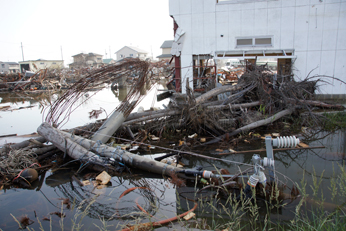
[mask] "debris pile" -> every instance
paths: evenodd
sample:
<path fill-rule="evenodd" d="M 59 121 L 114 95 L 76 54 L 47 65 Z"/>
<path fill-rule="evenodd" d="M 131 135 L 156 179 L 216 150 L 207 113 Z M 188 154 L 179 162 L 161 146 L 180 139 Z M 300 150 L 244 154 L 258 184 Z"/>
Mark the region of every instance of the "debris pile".
<path fill-rule="evenodd" d="M 320 118 L 314 112 L 314 107 L 323 108 L 345 109 L 343 106 L 327 104 L 313 100 L 318 84 L 324 79 L 315 79 L 307 78 L 301 81 L 296 81 L 290 76 L 278 76 L 272 73 L 266 64 L 260 66 L 248 64 L 244 74 L 238 79 L 237 84 L 225 85 L 213 89 L 197 97 L 190 88 L 185 89 L 187 93 L 183 98 L 181 94 L 173 93 L 169 104 L 166 109 L 156 111 L 152 110 L 135 113 L 130 113 L 141 100 L 143 96 L 141 92 L 143 88 L 150 89 L 152 85 L 152 78 L 153 68 L 163 68 L 163 66 L 154 66 L 147 62 L 136 59 L 130 59 L 115 65 L 105 67 L 91 72 L 73 84 L 50 108 L 46 117 L 46 121 L 37 129 L 42 138 L 41 142 L 48 141 L 60 150 L 60 155 L 64 154 L 61 161 L 65 161 L 66 155 L 82 163 L 83 167 L 89 167 L 98 171 L 121 172 L 131 167 L 172 177 L 173 181 L 178 182 L 183 168 L 177 162 L 173 164 L 154 160 L 147 161 L 141 157 L 126 150 L 149 150 L 161 141 L 168 140 L 173 136 L 179 137 L 179 142 L 174 146 L 158 147 L 176 154 L 180 153 L 205 158 L 205 156 L 191 152 L 192 147 L 203 146 L 221 141 L 226 141 L 222 145 L 234 148 L 239 139 L 235 135 L 244 134 L 257 128 L 270 125 L 282 118 L 286 117 L 286 122 L 290 122 L 295 118 L 302 118 L 302 113 L 306 113 L 302 122 L 307 123 L 318 124 Z M 106 84 L 113 84 L 124 76 L 136 76 L 135 81 L 129 93 L 112 115 L 104 121 L 74 129 L 71 134 L 56 129 L 68 120 L 69 116 L 78 105 L 75 105 L 88 87 L 98 88 Z M 3 172 L 11 165 L 1 166 L 1 177 L 6 179 L 8 172 Z M 234 185 L 239 188 L 234 182 L 234 177 L 229 182 L 218 182 L 222 185 Z M 4 153 L 10 154 L 14 146 L 7 145 L 8 150 Z M 128 143 L 127 147 L 118 145 L 114 147 L 114 143 Z M 47 151 L 47 153 L 58 153 L 56 149 Z M 95 111 L 90 114 L 95 117 L 98 112 Z M 31 165 L 27 164 L 20 169 L 26 168 Z M 105 146 L 110 137 L 110 142 Z M 32 159 L 31 164 L 36 162 Z"/>

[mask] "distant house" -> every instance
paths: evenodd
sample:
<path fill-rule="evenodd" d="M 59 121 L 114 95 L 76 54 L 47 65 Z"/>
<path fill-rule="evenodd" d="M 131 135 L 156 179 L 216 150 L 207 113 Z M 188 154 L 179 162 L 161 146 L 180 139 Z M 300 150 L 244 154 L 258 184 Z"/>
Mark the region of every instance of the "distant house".
<path fill-rule="evenodd" d="M 148 52 L 138 48 L 129 46 L 125 46 L 116 52 L 115 53 L 117 57 L 116 59 L 117 61 L 121 60 L 125 58 L 138 58 L 142 60 L 146 60 L 152 58 L 148 56 Z"/>
<path fill-rule="evenodd" d="M 115 60 L 111 58 L 112 59 L 103 59 L 103 64 L 108 65 L 116 63 L 116 61 Z"/>
<path fill-rule="evenodd" d="M 157 59 L 158 57 L 159 61 L 163 60 L 170 61 L 170 60 L 172 57 L 171 51 L 173 42 L 175 40 L 168 40 L 164 41 L 160 48 L 162 49 L 162 54 L 156 57 Z"/>
<path fill-rule="evenodd" d="M 15 73 L 19 73 L 20 71 L 19 64 L 15 62 L 1 62 L 0 60 L 0 73 L 6 74 Z"/>
<path fill-rule="evenodd" d="M 73 63 L 69 64 L 69 68 L 72 69 L 76 68 L 89 67 L 94 67 L 98 68 L 98 67 L 102 66 L 103 62 L 102 63 L 103 59 L 102 60 L 103 55 L 101 55 L 94 53 L 89 53 L 87 54 L 82 53 L 72 56 L 73 58 Z"/>
<path fill-rule="evenodd" d="M 37 59 L 39 60 L 35 60 L 23 61 L 19 62 L 20 68 L 21 73 L 24 73 L 27 69 L 27 71 L 31 71 L 36 72 L 42 69 L 59 69 L 64 68 L 64 61 L 62 60 L 49 60 Z"/>

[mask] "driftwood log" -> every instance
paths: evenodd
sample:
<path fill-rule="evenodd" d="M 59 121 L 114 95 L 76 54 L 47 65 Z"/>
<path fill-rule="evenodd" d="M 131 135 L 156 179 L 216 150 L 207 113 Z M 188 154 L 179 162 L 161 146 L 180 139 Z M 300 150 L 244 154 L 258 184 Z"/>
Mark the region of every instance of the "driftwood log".
<path fill-rule="evenodd" d="M 233 136 L 238 134 L 242 132 L 246 132 L 252 129 L 265 125 L 269 124 L 283 117 L 284 116 L 292 114 L 294 112 L 295 108 L 290 108 L 292 109 L 287 109 L 280 112 L 266 119 L 260 120 L 242 127 L 237 129 L 234 131 L 228 134 L 228 133 L 218 137 L 204 144 L 205 145 L 206 145 L 218 142 L 224 139 L 228 136 Z"/>

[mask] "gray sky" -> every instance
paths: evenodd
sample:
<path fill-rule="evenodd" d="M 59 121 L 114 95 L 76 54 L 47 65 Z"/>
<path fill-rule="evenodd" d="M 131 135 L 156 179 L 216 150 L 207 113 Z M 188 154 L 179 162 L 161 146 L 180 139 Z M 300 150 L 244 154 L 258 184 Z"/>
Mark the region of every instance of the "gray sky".
<path fill-rule="evenodd" d="M 160 47 L 164 41 L 173 39 L 173 19 L 169 16 L 168 5 L 168 0 L 61 0 L 57 1 L 49 0 L 0 0 L 0 61 L 10 61 L 17 62 L 22 61 L 21 41 L 23 46 L 25 60 L 48 59 L 61 60 L 61 46 L 65 66 L 73 61 L 71 56 L 82 52 L 86 53 L 93 52 L 108 57 L 116 58 L 114 53 L 124 46 L 134 46 L 147 51 L 155 57 L 161 54 Z"/>

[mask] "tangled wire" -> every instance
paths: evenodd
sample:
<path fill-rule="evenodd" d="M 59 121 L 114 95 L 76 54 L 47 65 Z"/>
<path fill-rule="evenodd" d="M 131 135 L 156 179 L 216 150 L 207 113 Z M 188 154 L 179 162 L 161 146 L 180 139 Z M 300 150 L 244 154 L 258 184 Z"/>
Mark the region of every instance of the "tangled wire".
<path fill-rule="evenodd" d="M 60 97 L 51 106 L 49 111 L 45 119 L 45 121 L 51 124 L 55 127 L 61 126 L 68 121 L 70 114 L 84 102 L 92 96 L 90 96 L 78 105 L 74 105 L 84 96 L 83 92 L 89 88 L 98 89 L 94 94 L 97 93 L 104 84 L 111 83 L 119 79 L 124 76 L 138 76 L 137 81 L 133 86 L 123 102 L 119 105 L 118 110 L 122 111 L 127 116 L 140 101 L 141 96 L 141 89 L 145 86 L 150 89 L 152 87 L 148 73 L 149 73 L 150 63 L 148 62 L 137 59 L 127 59 L 120 63 L 104 67 L 91 72 L 86 76 L 75 83 Z"/>

